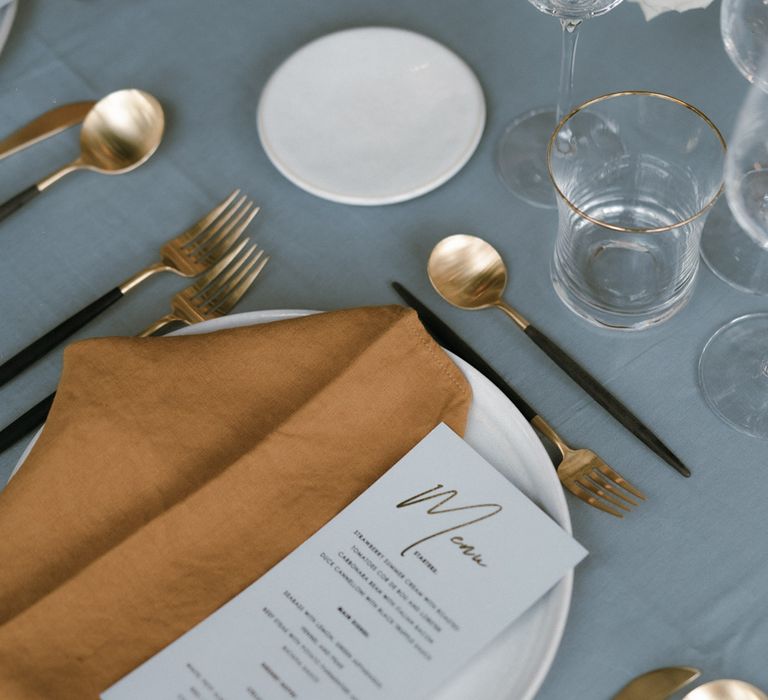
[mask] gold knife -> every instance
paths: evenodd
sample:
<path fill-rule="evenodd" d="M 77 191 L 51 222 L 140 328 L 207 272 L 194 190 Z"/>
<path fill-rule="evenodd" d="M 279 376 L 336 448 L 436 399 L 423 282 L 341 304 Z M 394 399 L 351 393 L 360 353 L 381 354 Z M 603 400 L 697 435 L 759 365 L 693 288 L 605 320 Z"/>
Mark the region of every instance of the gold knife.
<path fill-rule="evenodd" d="M 19 129 L 0 142 L 0 160 L 23 149 L 73 126 L 83 121 L 86 115 L 94 105 L 95 101 L 84 101 L 62 105 L 46 112 Z"/>
<path fill-rule="evenodd" d="M 700 670 L 690 667 L 668 667 L 654 670 L 637 677 L 624 687 L 618 694 L 614 696 L 613 700 L 666 700 L 673 694 L 698 678 L 701 674 Z"/>

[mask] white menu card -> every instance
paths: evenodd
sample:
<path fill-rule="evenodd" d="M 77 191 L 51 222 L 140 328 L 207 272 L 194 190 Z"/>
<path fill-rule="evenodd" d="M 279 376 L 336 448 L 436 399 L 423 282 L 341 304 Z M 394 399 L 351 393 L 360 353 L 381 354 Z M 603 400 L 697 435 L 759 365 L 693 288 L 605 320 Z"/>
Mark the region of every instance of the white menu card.
<path fill-rule="evenodd" d="M 582 547 L 444 424 L 439 426 L 358 498 L 267 573 L 210 616 L 103 693 L 102 700 L 372 700 L 420 700 L 439 687 L 548 590 L 587 554 Z"/>

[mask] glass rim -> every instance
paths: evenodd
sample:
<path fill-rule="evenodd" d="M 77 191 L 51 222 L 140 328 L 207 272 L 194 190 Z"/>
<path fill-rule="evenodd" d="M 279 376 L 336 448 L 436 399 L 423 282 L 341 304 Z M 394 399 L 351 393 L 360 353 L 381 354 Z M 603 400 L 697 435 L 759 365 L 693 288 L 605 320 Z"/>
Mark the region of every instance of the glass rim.
<path fill-rule="evenodd" d="M 576 106 L 560 120 L 549 139 L 547 147 L 547 166 L 548 174 L 557 194 L 574 213 L 592 223 L 601 227 L 618 232 L 635 233 L 659 233 L 669 231 L 689 224 L 707 212 L 716 202 L 725 189 L 724 181 L 718 190 L 702 208 L 692 215 L 675 223 L 659 227 L 636 227 L 622 226 L 606 222 L 591 216 L 582 210 L 564 194 L 557 183 L 552 167 L 552 154 L 553 146 L 557 136 L 565 125 L 569 121 L 577 114 L 595 104 L 615 98 L 627 96 L 642 96 L 658 98 L 681 106 L 698 116 L 707 124 L 719 141 L 725 154 L 727 147 L 725 139 L 716 125 L 705 113 L 693 105 L 679 98 L 660 92 L 645 90 L 623 90 L 604 94 L 590 99 Z"/>

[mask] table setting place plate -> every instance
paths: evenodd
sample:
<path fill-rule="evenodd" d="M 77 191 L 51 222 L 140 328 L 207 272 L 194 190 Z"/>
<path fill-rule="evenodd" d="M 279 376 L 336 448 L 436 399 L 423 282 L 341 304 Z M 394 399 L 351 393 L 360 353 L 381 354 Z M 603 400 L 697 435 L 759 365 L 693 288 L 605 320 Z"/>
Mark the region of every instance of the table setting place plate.
<path fill-rule="evenodd" d="M 364 27 L 336 32 L 313 41 L 295 52 L 276 70 L 263 89 L 257 111 L 258 132 L 264 150 L 277 169 L 298 187 L 331 201 L 356 205 L 379 205 L 400 202 L 422 195 L 443 184 L 463 167 L 475 151 L 484 129 L 486 109 L 482 88 L 473 71 L 456 54 L 434 40 L 410 31 L 385 27 Z"/>
<path fill-rule="evenodd" d="M 539 689 L 553 661 L 564 630 L 572 593 L 573 576 L 572 571 L 511 625 L 480 654 L 469 662 L 459 674 L 450 680 L 431 700 L 464 700 L 469 697 L 481 697 L 485 700 L 531 700 Z M 563 490 L 545 449 L 524 417 L 489 380 L 460 358 L 448 353 L 467 379 L 472 389 L 473 397 L 464 438 L 475 450 L 556 521 L 566 532 L 571 533 L 570 518 Z M 236 314 L 177 330 L 171 335 L 189 335 L 294 318 L 316 312 L 304 310 L 270 310 Z M 15 467 L 12 476 L 21 468 L 39 435 L 39 430 L 25 450 Z"/>
<path fill-rule="evenodd" d="M 17 0 L 0 0 L 0 51 L 1 53 L 6 42 L 11 30 L 15 17 L 17 9 Z"/>

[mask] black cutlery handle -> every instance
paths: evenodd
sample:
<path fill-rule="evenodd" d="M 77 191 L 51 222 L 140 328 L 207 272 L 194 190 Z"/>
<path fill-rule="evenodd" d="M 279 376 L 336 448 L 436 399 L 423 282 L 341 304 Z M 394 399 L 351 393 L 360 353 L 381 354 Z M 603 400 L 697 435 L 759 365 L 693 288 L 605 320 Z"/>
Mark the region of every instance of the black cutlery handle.
<path fill-rule="evenodd" d="M 52 329 L 2 364 L 0 368 L 0 386 L 5 384 L 62 342 L 68 338 L 117 301 L 122 298 L 123 293 L 117 286 Z"/>
<path fill-rule="evenodd" d="M 0 207 L 0 222 L 12 214 L 41 193 L 36 184 L 22 191 L 5 202 Z"/>
<path fill-rule="evenodd" d="M 9 448 L 26 435 L 44 422 L 49 412 L 55 396 L 54 392 L 27 411 L 7 426 L 0 431 L 0 452 Z"/>
<path fill-rule="evenodd" d="M 504 381 L 502 377 L 492 370 L 490 372 L 486 370 L 483 374 L 503 393 L 520 412 L 529 423 L 539 415 L 509 384 Z"/>
<path fill-rule="evenodd" d="M 468 363 L 490 380 L 518 409 L 529 423 L 536 417 L 537 413 L 488 362 L 429 308 L 401 284 L 393 281 L 391 285 L 397 294 L 412 308 L 416 311 L 420 321 L 436 342 Z"/>
<path fill-rule="evenodd" d="M 523 329 L 532 341 L 542 350 L 588 394 L 611 415 L 653 451 L 684 476 L 690 476 L 690 471 L 653 432 L 632 413 L 630 409 L 612 394 L 595 378 L 552 340 L 532 324 Z"/>

